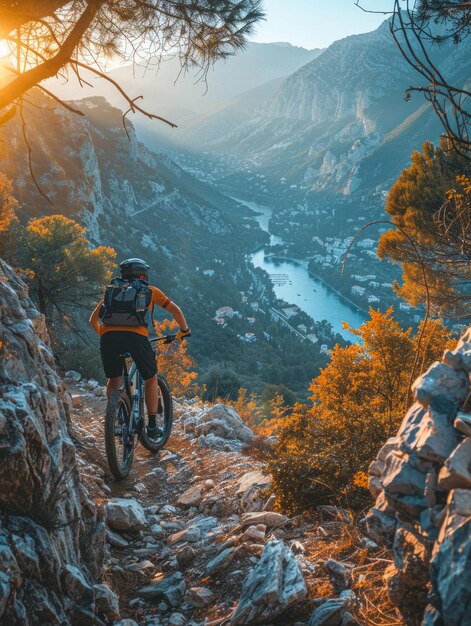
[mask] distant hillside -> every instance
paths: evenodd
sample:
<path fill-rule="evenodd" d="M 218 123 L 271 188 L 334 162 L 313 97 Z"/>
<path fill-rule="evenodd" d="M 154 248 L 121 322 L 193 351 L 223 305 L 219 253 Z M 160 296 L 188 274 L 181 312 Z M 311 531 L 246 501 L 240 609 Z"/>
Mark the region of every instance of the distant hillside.
<path fill-rule="evenodd" d="M 407 162 L 412 148 L 417 147 L 426 139 L 437 139 L 442 130 L 430 107 L 424 107 L 424 99 L 416 94 L 410 102 L 404 102 L 405 89 L 421 79 L 405 61 L 392 38 L 387 20 L 377 30 L 370 33 L 348 37 L 334 43 L 319 56 L 293 73 L 282 82 L 278 90 L 254 107 L 239 101 L 238 105 L 246 114 L 235 127 L 230 125 L 222 132 L 221 113 L 217 112 L 175 132 L 182 144 L 191 148 L 234 155 L 257 166 L 276 181 L 284 178 L 308 191 L 324 191 L 346 194 L 369 185 L 371 177 L 385 188 Z M 448 43 L 428 50 L 433 59 L 450 79 L 463 83 L 471 74 L 471 47 L 468 42 L 458 46 Z M 210 132 L 212 126 L 218 128 L 218 133 Z"/>
<path fill-rule="evenodd" d="M 110 77 L 117 81 L 132 97 L 143 95 L 144 108 L 168 117 L 179 124 L 211 107 L 271 81 L 287 76 L 320 54 L 321 49 L 309 50 L 284 43 L 265 44 L 249 42 L 244 51 L 230 57 L 225 61 L 219 61 L 210 68 L 206 82 L 195 67 L 182 74 L 179 59 L 164 60 L 158 67 L 156 63 L 149 63 L 149 69 L 130 65 L 109 71 Z M 123 109 L 128 107 L 111 84 L 92 76 L 90 80 L 94 88 L 84 86 L 82 90 L 72 76 L 69 83 L 64 84 L 59 80 L 48 81 L 48 87 L 63 98 L 74 99 L 95 95 L 104 95 L 111 104 Z M 143 124 L 144 120 L 135 118 L 134 123 Z"/>

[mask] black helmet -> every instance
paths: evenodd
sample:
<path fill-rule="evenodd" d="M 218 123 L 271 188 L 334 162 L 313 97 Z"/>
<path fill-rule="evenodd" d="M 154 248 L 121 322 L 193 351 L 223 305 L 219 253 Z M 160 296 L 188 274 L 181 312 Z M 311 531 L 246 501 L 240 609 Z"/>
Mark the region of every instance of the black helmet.
<path fill-rule="evenodd" d="M 144 275 L 146 281 L 148 278 L 149 265 L 143 260 L 138 258 L 131 258 L 127 259 L 120 263 L 120 273 L 121 277 L 126 279 L 133 278 L 140 278 Z"/>

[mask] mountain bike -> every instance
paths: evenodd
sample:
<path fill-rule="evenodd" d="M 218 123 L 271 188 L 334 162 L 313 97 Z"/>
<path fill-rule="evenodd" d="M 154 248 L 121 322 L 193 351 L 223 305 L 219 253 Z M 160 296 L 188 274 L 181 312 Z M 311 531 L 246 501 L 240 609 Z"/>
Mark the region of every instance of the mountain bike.
<path fill-rule="evenodd" d="M 111 394 L 108 400 L 105 419 L 105 446 L 108 463 L 112 474 L 118 479 L 124 479 L 129 473 L 132 465 L 137 438 L 144 447 L 150 451 L 155 452 L 164 447 L 170 435 L 173 421 L 173 407 L 171 393 L 167 382 L 161 375 L 157 373 L 159 392 L 159 396 L 157 417 L 158 437 L 151 439 L 147 433 L 147 413 L 144 394 L 144 382 L 129 352 L 122 355 L 123 363 L 122 386 Z M 150 340 L 155 352 L 157 343 L 162 342 L 168 344 L 176 340 L 176 335 L 165 335 Z"/>

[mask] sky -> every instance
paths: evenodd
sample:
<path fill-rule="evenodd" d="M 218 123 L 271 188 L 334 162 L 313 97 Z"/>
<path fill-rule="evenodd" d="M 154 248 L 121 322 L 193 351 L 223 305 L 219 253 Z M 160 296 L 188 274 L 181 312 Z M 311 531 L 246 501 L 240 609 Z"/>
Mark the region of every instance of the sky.
<path fill-rule="evenodd" d="M 376 29 L 387 16 L 375 14 L 366 13 L 354 5 L 354 0 L 264 0 L 264 8 L 266 15 L 266 21 L 260 23 L 257 27 L 254 35 L 249 38 L 257 42 L 287 42 L 310 49 L 315 48 L 323 48 L 329 45 L 334 41 L 352 34 L 364 33 Z M 384 0 L 362 0 L 362 6 L 368 9 L 386 8 L 393 4 Z"/>

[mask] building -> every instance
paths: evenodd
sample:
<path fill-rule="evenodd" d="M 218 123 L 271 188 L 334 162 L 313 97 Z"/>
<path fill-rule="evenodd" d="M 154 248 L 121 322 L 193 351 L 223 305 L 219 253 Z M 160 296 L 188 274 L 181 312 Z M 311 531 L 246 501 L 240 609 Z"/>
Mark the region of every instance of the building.
<path fill-rule="evenodd" d="M 318 342 L 318 338 L 316 334 L 313 333 L 305 335 L 307 336 L 305 337 L 314 344 L 315 344 Z"/>
<path fill-rule="evenodd" d="M 234 314 L 234 310 L 229 306 L 223 306 L 216 310 L 216 317 L 225 317 L 232 318 Z"/>
<path fill-rule="evenodd" d="M 295 315 L 299 312 L 299 308 L 295 305 L 291 305 L 293 306 L 286 307 L 282 309 L 283 314 L 289 319 L 291 317 Z"/>
<path fill-rule="evenodd" d="M 212 269 L 207 269 L 202 271 L 203 275 L 207 276 L 208 277 L 212 277 L 214 275 L 215 271 Z"/>
<path fill-rule="evenodd" d="M 365 294 L 366 290 L 365 288 L 357 285 L 351 287 L 351 294 L 353 295 L 362 296 Z"/>
<path fill-rule="evenodd" d="M 259 303 L 257 302 L 252 302 L 251 301 L 250 306 L 252 309 L 252 310 L 257 311 L 259 310 Z"/>
<path fill-rule="evenodd" d="M 307 333 L 307 327 L 303 324 L 299 324 L 297 327 L 299 331 L 305 334 Z"/>
<path fill-rule="evenodd" d="M 246 320 L 249 324 L 253 325 L 255 323 L 256 319 L 255 317 L 247 317 Z"/>
<path fill-rule="evenodd" d="M 369 295 L 367 299 L 369 304 L 375 303 L 379 303 L 380 301 L 380 300 L 377 296 L 371 295 Z"/>
<path fill-rule="evenodd" d="M 256 341 L 256 337 L 254 333 L 248 332 L 244 334 L 246 335 L 241 336 L 241 340 L 246 342 L 247 343 L 253 343 Z"/>

